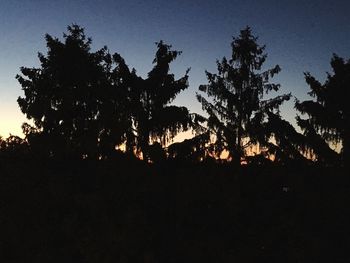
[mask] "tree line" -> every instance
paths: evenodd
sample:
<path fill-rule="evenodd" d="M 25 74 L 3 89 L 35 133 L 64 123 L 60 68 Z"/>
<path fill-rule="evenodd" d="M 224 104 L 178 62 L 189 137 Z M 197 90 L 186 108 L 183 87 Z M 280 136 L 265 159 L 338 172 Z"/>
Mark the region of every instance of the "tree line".
<path fill-rule="evenodd" d="M 290 162 L 317 163 L 324 165 L 344 165 L 349 162 L 350 133 L 349 128 L 349 107 L 350 61 L 334 55 L 331 60 L 332 73 L 328 74 L 325 82 L 321 83 L 309 73 L 305 73 L 305 79 L 310 89 L 310 99 L 303 101 L 295 100 L 295 107 L 297 111 L 296 122 L 300 129 L 300 133 L 280 115 L 280 106 L 293 97 L 291 93 L 272 97 L 271 93 L 279 91 L 280 85 L 270 81 L 282 69 L 277 65 L 267 70 L 262 70 L 267 57 L 264 45 L 260 45 L 249 27 L 242 29 L 239 36 L 233 38 L 231 45 L 232 54 L 217 61 L 217 73 L 206 72 L 207 83 L 199 86 L 196 99 L 208 117 L 190 111 L 185 107 L 179 107 L 171 104 L 178 94 L 189 87 L 189 69 L 177 80 L 170 70 L 170 65 L 181 53 L 162 41 L 156 43 L 157 48 L 152 68 L 145 78 L 139 76 L 134 68 L 130 68 L 119 53 L 111 54 L 106 46 L 96 51 L 91 50 L 92 39 L 86 36 L 83 28 L 77 25 L 70 25 L 62 40 L 47 34 L 45 38 L 47 47 L 47 54 L 38 53 L 40 66 L 36 68 L 22 67 L 17 77 L 25 95 L 17 99 L 20 109 L 33 124 L 23 123 L 24 140 L 14 135 L 0 141 L 1 156 L 17 154 L 62 159 L 69 158 L 102 160 L 113 159 L 121 154 L 138 157 L 149 162 L 160 162 L 168 159 L 192 162 L 219 160 L 224 153 L 226 161 L 239 166 L 242 162 L 262 164 L 274 161 L 281 164 Z M 195 136 L 180 143 L 171 143 L 175 136 L 191 129 Z M 340 153 L 334 150 L 331 144 L 340 146 Z"/>

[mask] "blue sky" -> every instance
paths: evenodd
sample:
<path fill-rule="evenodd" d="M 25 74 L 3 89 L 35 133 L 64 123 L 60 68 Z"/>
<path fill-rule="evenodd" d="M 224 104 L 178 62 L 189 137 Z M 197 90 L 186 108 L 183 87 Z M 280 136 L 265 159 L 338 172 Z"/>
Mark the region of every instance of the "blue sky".
<path fill-rule="evenodd" d="M 230 44 L 232 37 L 239 35 L 239 30 L 248 25 L 252 27 L 254 35 L 259 36 L 259 44 L 265 44 L 268 55 L 266 66 L 281 65 L 282 71 L 274 80 L 282 85 L 281 92 L 290 92 L 301 100 L 306 99 L 307 89 L 302 72 L 309 71 L 319 79 L 323 81 L 330 68 L 329 62 L 333 52 L 345 58 L 350 58 L 350 1 L 318 1 L 314 0 L 302 1 L 258 1 L 212 0 L 142 1 L 58 0 L 54 1 L 32 0 L 1 0 L 0 5 L 0 135 L 6 137 L 11 133 L 19 135 L 21 123 L 26 120 L 16 104 L 17 97 L 22 95 L 21 88 L 15 78 L 21 66 L 38 66 L 37 52 L 46 53 L 44 37 L 45 33 L 61 38 L 68 24 L 75 23 L 85 27 L 87 35 L 92 37 L 94 50 L 107 45 L 111 52 L 118 52 L 123 56 L 130 67 L 135 67 L 138 73 L 144 77 L 151 68 L 155 50 L 154 42 L 161 40 L 184 52 L 172 66 L 172 70 L 179 78 L 190 66 L 190 88 L 178 96 L 174 103 L 186 106 L 192 111 L 201 113 L 201 106 L 194 98 L 199 85 L 206 83 L 205 70 L 216 72 L 215 61 L 225 56 L 230 56 Z M 293 121 L 295 114 L 292 101 L 283 106 L 282 113 L 287 120 Z"/>

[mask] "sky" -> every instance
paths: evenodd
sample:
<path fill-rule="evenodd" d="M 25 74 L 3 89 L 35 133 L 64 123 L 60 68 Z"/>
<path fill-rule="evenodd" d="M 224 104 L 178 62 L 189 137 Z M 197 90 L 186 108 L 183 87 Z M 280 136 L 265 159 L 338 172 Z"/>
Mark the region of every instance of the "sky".
<path fill-rule="evenodd" d="M 308 0 L 302 1 L 274 0 L 220 0 L 172 0 L 139 1 L 133 0 L 124 1 L 94 0 L 0 0 L 0 136 L 6 137 L 10 134 L 21 135 L 21 124 L 26 121 L 17 104 L 17 96 L 24 96 L 21 87 L 15 78 L 20 72 L 20 67 L 39 67 L 37 52 L 46 53 L 45 33 L 61 38 L 68 25 L 77 24 L 85 28 L 86 34 L 93 39 L 93 51 L 107 45 L 111 53 L 119 52 L 130 67 L 136 69 L 139 75 L 144 76 L 151 70 L 156 47 L 154 43 L 162 39 L 176 50 L 182 50 L 182 55 L 172 64 L 171 71 L 178 77 L 183 76 L 187 68 L 191 68 L 189 75 L 189 88 L 177 97 L 174 104 L 188 107 L 191 112 L 202 113 L 200 104 L 196 101 L 195 94 L 200 84 L 206 84 L 205 70 L 216 73 L 216 60 L 231 55 L 230 44 L 233 36 L 238 36 L 240 30 L 248 26 L 252 27 L 253 34 L 259 37 L 258 43 L 266 46 L 267 57 L 266 68 L 279 64 L 282 70 L 272 81 L 281 84 L 281 93 L 289 93 L 301 100 L 310 99 L 307 95 L 308 87 L 305 82 L 303 72 L 308 71 L 318 79 L 324 81 L 327 72 L 331 71 L 329 63 L 333 53 L 345 58 L 350 58 L 350 1 L 342 0 L 325 1 Z M 296 113 L 293 108 L 293 100 L 282 106 L 281 113 L 284 118 L 293 123 Z"/>

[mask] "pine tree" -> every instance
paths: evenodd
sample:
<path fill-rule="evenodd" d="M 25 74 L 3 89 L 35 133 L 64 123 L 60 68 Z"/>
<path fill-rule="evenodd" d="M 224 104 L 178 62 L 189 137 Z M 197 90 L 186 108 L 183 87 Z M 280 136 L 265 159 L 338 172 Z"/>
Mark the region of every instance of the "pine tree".
<path fill-rule="evenodd" d="M 346 61 L 334 54 L 330 62 L 334 74 L 327 74 L 327 80 L 322 84 L 309 73 L 305 73 L 305 79 L 311 90 L 308 94 L 315 99 L 301 102 L 297 101 L 295 105 L 296 109 L 302 114 L 307 114 L 308 119 L 302 119 L 299 115 L 297 118 L 298 124 L 312 143 L 310 146 L 313 150 L 318 160 L 330 164 L 336 164 L 337 160 L 337 154 L 329 147 L 329 143 L 338 144 L 342 144 L 341 155 L 343 164 L 349 164 L 350 160 L 350 127 L 349 123 L 350 117 L 350 108 L 348 100 L 350 93 L 350 60 Z"/>
<path fill-rule="evenodd" d="M 188 88 L 188 76 L 189 68 L 186 72 L 184 76 L 176 80 L 174 74 L 169 73 L 170 67 L 170 63 L 176 59 L 181 53 L 180 51 L 171 50 L 171 46 L 161 41 L 157 43 L 157 51 L 155 56 L 153 69 L 148 73 L 148 77 L 139 81 L 138 86 L 139 93 L 138 100 L 139 104 L 138 111 L 135 112 L 135 122 L 137 127 L 138 141 L 138 145 L 146 160 L 148 157 L 148 152 L 151 144 L 157 141 L 163 147 L 175 137 L 178 133 L 189 129 L 191 122 L 191 118 L 187 108 L 169 105 L 180 92 Z"/>
<path fill-rule="evenodd" d="M 85 36 L 84 29 L 76 25 L 68 26 L 68 33 L 64 35 L 64 42 L 47 34 L 46 41 L 48 50 L 46 55 L 39 53 L 40 68 L 21 68 L 21 75 L 16 75 L 24 92 L 24 97 L 18 97 L 18 103 L 23 113 L 34 122 L 34 128 L 26 131 L 35 130 L 36 138 L 41 137 L 40 143 L 45 146 L 48 155 L 59 156 L 70 156 L 94 158 L 98 158 L 100 134 L 103 129 L 101 108 L 106 104 L 105 95 L 110 92 L 111 86 L 108 79 L 108 71 L 110 67 L 110 57 L 105 47 L 95 52 L 91 52 L 91 39 Z"/>
<path fill-rule="evenodd" d="M 252 35 L 251 29 L 248 27 L 241 31 L 238 38 L 234 38 L 231 44 L 232 50 L 232 55 L 229 60 L 224 57 L 221 61 L 217 61 L 217 74 L 206 72 L 208 84 L 199 86 L 199 90 L 207 94 L 211 101 L 208 100 L 201 95 L 197 93 L 197 99 L 201 103 L 203 108 L 209 116 L 206 124 L 208 129 L 215 137 L 215 150 L 219 153 L 224 150 L 228 151 L 230 157 L 236 164 L 240 164 L 241 159 L 245 156 L 248 148 L 259 143 L 262 146 L 268 146 L 272 133 L 265 130 L 269 115 L 279 117 L 279 107 L 282 103 L 290 98 L 290 94 L 281 95 L 271 99 L 267 99 L 263 100 L 263 96 L 271 91 L 278 91 L 281 85 L 270 83 L 269 80 L 280 71 L 280 67 L 277 65 L 271 69 L 262 72 L 262 67 L 267 57 L 264 51 L 266 46 L 260 46 L 257 42 L 257 38 Z"/>
<path fill-rule="evenodd" d="M 113 82 L 123 94 L 124 101 L 123 108 L 124 114 L 128 119 L 128 126 L 125 140 L 126 150 L 130 153 L 136 151 L 138 155 L 142 155 L 145 160 L 154 159 L 160 156 L 164 156 L 164 147 L 180 132 L 185 131 L 190 128 L 191 122 L 191 116 L 186 107 L 181 107 L 170 105 L 177 95 L 188 87 L 188 69 L 183 77 L 176 80 L 174 74 L 169 73 L 170 69 L 170 64 L 182 53 L 179 51 L 172 50 L 170 46 L 161 41 L 157 44 L 157 50 L 153 61 L 154 67 L 148 74 L 147 78 L 143 78 L 137 75 L 135 69 L 129 69 L 124 60 L 119 54 L 114 54 L 113 59 L 117 66 L 112 73 Z"/>

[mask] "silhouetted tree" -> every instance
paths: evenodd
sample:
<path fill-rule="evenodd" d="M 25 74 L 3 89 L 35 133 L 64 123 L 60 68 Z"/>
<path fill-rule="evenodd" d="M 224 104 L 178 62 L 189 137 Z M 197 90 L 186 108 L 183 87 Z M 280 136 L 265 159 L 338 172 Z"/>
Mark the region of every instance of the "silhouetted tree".
<path fill-rule="evenodd" d="M 171 50 L 171 46 L 164 44 L 161 40 L 157 45 L 157 50 L 153 68 L 146 79 L 137 76 L 135 69 L 130 70 L 121 56 L 117 52 L 111 57 L 106 47 L 95 52 L 91 52 L 91 39 L 85 36 L 84 29 L 76 25 L 68 26 L 68 33 L 64 35 L 64 41 L 46 35 L 48 51 L 46 56 L 39 52 L 40 68 L 21 68 L 21 75 L 16 76 L 24 91 L 24 97 L 18 97 L 18 103 L 23 113 L 35 123 L 33 128 L 27 124 L 22 127 L 31 144 L 36 143 L 45 147 L 38 147 L 48 155 L 62 156 L 67 155 L 88 158 L 107 158 L 114 155 L 116 146 L 125 144 L 127 152 L 141 151 L 147 160 L 149 150 L 154 157 L 155 149 L 161 150 L 177 133 L 188 129 L 191 121 L 187 108 L 170 105 L 178 93 L 188 87 L 188 70 L 182 78 L 176 80 L 173 74 L 169 74 L 169 65 L 181 52 Z M 159 144 L 152 146 L 157 140 Z"/>
<path fill-rule="evenodd" d="M 143 154 L 143 159 L 150 159 L 150 153 L 153 157 L 157 150 L 159 156 L 163 155 L 163 147 L 177 135 L 180 131 L 185 131 L 190 127 L 191 121 L 191 117 L 186 107 L 181 107 L 169 105 L 182 90 L 188 88 L 188 69 L 183 77 L 176 79 L 173 74 L 169 73 L 170 68 L 169 64 L 177 58 L 182 52 L 171 50 L 171 46 L 160 41 L 157 45 L 157 50 L 154 61 L 154 67 L 148 74 L 146 79 L 137 76 L 134 69 L 130 70 L 123 59 L 118 55 L 114 57 L 118 65 L 118 70 L 114 72 L 114 79 L 119 79 L 127 92 L 125 99 L 129 106 L 124 110 L 128 113 L 129 119 L 129 127 L 126 142 L 127 149 L 131 150 L 135 149 Z"/>
<path fill-rule="evenodd" d="M 108 75 L 109 87 L 103 95 L 103 99 L 104 103 L 101 106 L 101 115 L 103 126 L 100 136 L 100 142 L 101 152 L 105 154 L 105 157 L 111 156 L 111 154 L 115 154 L 115 147 L 120 146 L 124 144 L 126 152 L 134 154 L 134 150 L 137 145 L 134 114 L 138 110 L 139 106 L 138 94 L 139 90 L 138 84 L 141 78 L 136 75 L 136 71 L 134 68 L 130 71 L 125 61 L 120 54 L 116 53 L 109 58 L 112 59 L 108 62 L 114 65 L 108 71 Z"/>
<path fill-rule="evenodd" d="M 224 58 L 217 62 L 218 74 L 206 72 L 207 77 L 209 84 L 200 86 L 199 90 L 206 93 L 213 100 L 209 101 L 199 94 L 197 94 L 198 101 L 202 104 L 202 108 L 207 112 L 209 116 L 206 123 L 207 127 L 215 137 L 215 151 L 220 152 L 223 150 L 227 150 L 230 156 L 236 164 L 240 163 L 241 158 L 245 156 L 247 148 L 258 143 L 262 146 L 268 146 L 272 133 L 266 130 L 266 123 L 271 116 L 280 118 L 279 111 L 279 107 L 282 103 L 290 98 L 290 94 L 277 96 L 275 98 L 263 100 L 263 95 L 273 90 L 278 91 L 280 84 L 269 83 L 269 79 L 280 71 L 280 67 L 277 64 L 274 68 L 264 71 L 260 71 L 265 61 L 267 56 L 264 52 L 266 46 L 260 46 L 257 42 L 257 37 L 253 36 L 249 27 L 241 30 L 239 38 L 233 38 L 231 59 Z"/>
<path fill-rule="evenodd" d="M 189 70 L 187 70 L 185 75 L 179 79 L 175 79 L 174 74 L 169 73 L 170 68 L 169 64 L 177 58 L 182 52 L 171 50 L 171 46 L 160 41 L 157 45 L 157 51 L 153 63 L 155 64 L 152 70 L 148 73 L 148 77 L 140 82 L 141 87 L 140 98 L 141 107 L 139 112 L 135 114 L 139 139 L 139 145 L 146 159 L 148 154 L 148 148 L 151 142 L 158 140 L 163 147 L 179 133 L 188 129 L 191 122 L 191 119 L 187 108 L 169 105 L 182 90 L 188 88 L 188 74 Z"/>
<path fill-rule="evenodd" d="M 199 162 L 211 157 L 209 152 L 206 146 L 209 140 L 209 133 L 202 133 L 190 139 L 187 139 L 182 142 L 174 143 L 168 146 L 167 148 L 168 158 L 173 159 L 180 161 L 184 161 Z"/>
<path fill-rule="evenodd" d="M 302 102 L 296 101 L 295 108 L 303 114 L 307 114 L 308 119 L 303 119 L 297 115 L 297 121 L 300 126 L 311 143 L 311 147 L 319 160 L 325 162 L 336 164 L 337 154 L 330 148 L 328 143 L 342 144 L 341 156 L 344 164 L 349 164 L 350 159 L 350 127 L 349 123 L 350 115 L 350 108 L 348 99 L 350 95 L 349 91 L 350 79 L 350 60 L 346 61 L 336 55 L 332 55 L 331 64 L 333 75 L 328 73 L 326 81 L 322 84 L 309 73 L 305 73 L 305 79 L 311 90 L 308 94 L 316 100 L 307 100 Z"/>
<path fill-rule="evenodd" d="M 8 138 L 4 139 L 0 136 L 0 156 L 4 157 L 15 158 L 28 156 L 29 151 L 28 142 L 24 139 L 18 136 L 12 135 L 11 134 Z"/>
<path fill-rule="evenodd" d="M 263 126 L 267 134 L 272 135 L 274 142 L 269 142 L 265 155 L 269 155 L 274 157 L 274 161 L 281 164 L 287 164 L 292 161 L 294 162 L 304 163 L 308 162 L 308 155 L 307 157 L 309 143 L 306 137 L 302 134 L 296 131 L 294 127 L 287 121 L 282 119 L 280 116 L 270 112 L 267 112 L 268 120 Z"/>
<path fill-rule="evenodd" d="M 95 52 L 91 52 L 91 39 L 85 36 L 84 29 L 76 25 L 68 26 L 68 33 L 64 35 L 64 42 L 47 34 L 46 41 L 48 51 L 46 56 L 39 52 L 40 68 L 21 68 L 21 75 L 16 75 L 24 92 L 24 97 L 18 97 L 18 103 L 22 111 L 28 118 L 33 120 L 36 131 L 41 133 L 40 137 L 41 143 L 46 144 L 48 152 L 52 155 L 70 155 L 93 158 L 97 158 L 101 133 L 105 130 L 106 119 L 104 114 L 114 114 L 106 111 L 105 107 L 111 104 L 109 95 L 114 91 L 108 79 L 112 61 L 106 47 Z"/>

